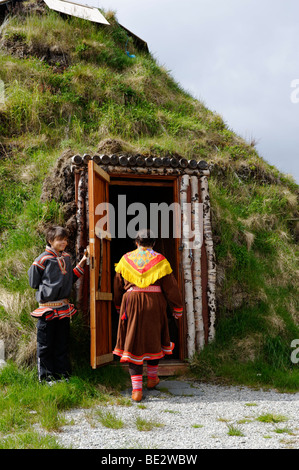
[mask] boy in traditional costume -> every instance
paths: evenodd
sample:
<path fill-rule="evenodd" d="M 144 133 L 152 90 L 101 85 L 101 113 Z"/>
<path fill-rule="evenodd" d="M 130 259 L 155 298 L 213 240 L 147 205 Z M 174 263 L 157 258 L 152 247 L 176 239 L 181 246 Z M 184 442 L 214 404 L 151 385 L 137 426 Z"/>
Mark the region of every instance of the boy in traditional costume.
<path fill-rule="evenodd" d="M 155 238 L 152 232 L 144 229 L 137 234 L 136 241 L 137 249 L 124 255 L 116 266 L 116 273 L 114 281 L 114 300 L 116 308 L 120 316 L 116 344 L 113 353 L 121 357 L 120 362 L 128 362 L 132 385 L 132 399 L 139 402 L 142 398 L 142 381 L 143 363 L 147 360 L 147 388 L 152 389 L 159 383 L 158 372 L 159 360 L 165 356 L 172 354 L 174 345 L 170 340 L 166 308 L 168 303 L 171 308 L 176 319 L 180 318 L 183 312 L 182 297 L 168 260 L 161 254 L 154 251 Z"/>
<path fill-rule="evenodd" d="M 64 251 L 68 243 L 68 232 L 64 227 L 55 226 L 48 230 L 46 236 L 47 245 L 45 251 L 35 259 L 28 272 L 30 287 L 37 289 L 36 298 L 40 306 L 31 313 L 32 317 L 38 318 L 37 327 L 37 360 L 39 381 L 45 381 L 51 384 L 57 379 L 68 379 L 70 372 L 70 362 L 68 357 L 70 324 L 70 319 L 77 311 L 68 299 L 71 293 L 73 284 L 84 274 L 84 267 L 87 257 L 85 253 L 75 268 L 73 269 L 70 255 Z"/>

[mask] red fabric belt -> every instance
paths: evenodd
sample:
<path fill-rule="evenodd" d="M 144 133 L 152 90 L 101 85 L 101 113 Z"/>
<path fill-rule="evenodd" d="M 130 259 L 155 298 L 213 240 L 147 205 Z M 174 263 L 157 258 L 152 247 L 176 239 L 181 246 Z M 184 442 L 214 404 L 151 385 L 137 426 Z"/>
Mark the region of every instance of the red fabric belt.
<path fill-rule="evenodd" d="M 128 289 L 128 292 L 162 292 L 161 287 L 159 286 L 149 286 L 144 288 L 140 288 L 136 286 L 134 287 L 130 287 L 132 288 Z"/>
<path fill-rule="evenodd" d="M 53 307 L 53 308 L 57 307 L 61 307 L 69 304 L 69 303 L 68 299 L 61 299 L 63 300 L 52 301 L 54 302 L 49 302 L 39 303 L 39 306 L 42 307 Z"/>

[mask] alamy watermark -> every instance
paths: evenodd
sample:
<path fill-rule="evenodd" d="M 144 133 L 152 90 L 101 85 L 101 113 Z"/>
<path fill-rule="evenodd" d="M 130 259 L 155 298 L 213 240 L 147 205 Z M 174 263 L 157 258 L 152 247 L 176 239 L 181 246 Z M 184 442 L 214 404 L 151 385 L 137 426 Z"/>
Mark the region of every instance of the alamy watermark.
<path fill-rule="evenodd" d="M 291 102 L 295 104 L 299 103 L 299 79 L 293 79 L 291 83 L 291 88 L 294 88 L 290 96 Z"/>
<path fill-rule="evenodd" d="M 100 216 L 97 221 L 95 227 L 95 232 L 98 237 L 102 238 L 108 235 L 112 238 L 128 238 L 135 239 L 137 232 L 144 228 L 152 230 L 155 235 L 161 238 L 177 238 L 182 239 L 188 249 L 201 249 L 203 238 L 203 204 L 198 202 L 186 203 L 182 205 L 176 202 L 169 204 L 165 202 L 157 203 L 151 203 L 147 206 L 141 202 L 134 202 L 128 205 L 126 195 L 118 195 L 117 205 L 115 208 L 112 203 L 104 202 L 97 205 L 95 211 L 95 216 Z"/>
<path fill-rule="evenodd" d="M 294 339 L 291 343 L 291 348 L 296 348 L 292 351 L 291 356 L 291 362 L 295 364 L 297 364 L 299 361 L 299 339 Z"/>
<path fill-rule="evenodd" d="M 5 86 L 3 80 L 0 79 L 0 105 L 4 105 L 5 101 Z"/>

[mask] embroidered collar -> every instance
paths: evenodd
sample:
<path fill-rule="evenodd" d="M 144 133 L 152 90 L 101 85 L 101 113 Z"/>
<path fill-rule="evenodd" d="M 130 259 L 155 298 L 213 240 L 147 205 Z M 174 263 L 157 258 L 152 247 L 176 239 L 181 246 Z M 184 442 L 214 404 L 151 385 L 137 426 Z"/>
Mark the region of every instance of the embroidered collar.
<path fill-rule="evenodd" d="M 47 246 L 46 249 L 46 251 L 53 255 L 56 258 L 58 262 L 59 267 L 63 275 L 67 273 L 65 260 L 64 259 L 65 256 L 68 256 L 68 254 L 63 251 L 64 252 L 58 252 L 51 247 Z"/>
<path fill-rule="evenodd" d="M 156 252 L 152 249 L 145 250 L 141 248 L 137 248 L 137 249 L 124 255 L 114 269 L 123 276 L 123 278 L 139 287 L 147 287 L 155 282 L 162 277 L 172 272 L 171 266 L 165 257 L 161 254 Z"/>
<path fill-rule="evenodd" d="M 44 251 L 48 252 L 54 256 L 59 258 L 65 256 L 69 256 L 69 254 L 64 251 L 60 252 L 58 252 L 51 247 L 50 246 L 46 246 L 46 250 Z"/>

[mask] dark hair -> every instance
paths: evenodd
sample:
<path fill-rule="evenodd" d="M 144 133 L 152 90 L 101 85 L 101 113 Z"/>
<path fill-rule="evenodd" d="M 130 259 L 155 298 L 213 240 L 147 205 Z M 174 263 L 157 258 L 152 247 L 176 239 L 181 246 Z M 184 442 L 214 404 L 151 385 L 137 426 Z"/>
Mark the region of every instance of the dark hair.
<path fill-rule="evenodd" d="M 135 239 L 135 243 L 137 243 L 142 246 L 148 246 L 152 247 L 155 245 L 156 239 L 155 234 L 149 229 L 141 229 L 137 234 Z"/>
<path fill-rule="evenodd" d="M 69 233 L 67 229 L 63 227 L 59 226 L 53 226 L 49 228 L 48 228 L 45 234 L 47 244 L 48 243 L 52 243 L 55 238 L 60 239 L 70 238 L 69 237 Z"/>

